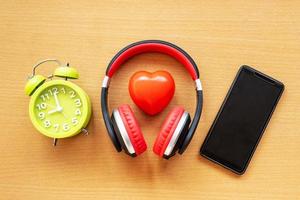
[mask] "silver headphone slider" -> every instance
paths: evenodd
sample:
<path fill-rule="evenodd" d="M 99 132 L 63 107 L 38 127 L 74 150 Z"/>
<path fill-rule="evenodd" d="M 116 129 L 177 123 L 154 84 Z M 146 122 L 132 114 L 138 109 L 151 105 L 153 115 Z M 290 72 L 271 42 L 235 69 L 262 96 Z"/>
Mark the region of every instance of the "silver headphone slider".
<path fill-rule="evenodd" d="M 196 79 L 195 82 L 196 90 L 198 91 L 202 91 L 202 85 L 200 79 Z"/>
<path fill-rule="evenodd" d="M 102 88 L 108 88 L 110 83 L 110 77 L 109 76 L 105 76 L 102 82 Z"/>

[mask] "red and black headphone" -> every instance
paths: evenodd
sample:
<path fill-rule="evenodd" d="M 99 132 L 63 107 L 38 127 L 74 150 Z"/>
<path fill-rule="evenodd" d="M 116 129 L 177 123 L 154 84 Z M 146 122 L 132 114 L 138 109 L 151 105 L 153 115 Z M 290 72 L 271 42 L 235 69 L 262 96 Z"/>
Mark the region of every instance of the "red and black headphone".
<path fill-rule="evenodd" d="M 101 105 L 103 118 L 109 135 L 117 151 L 119 152 L 123 150 L 130 156 L 134 157 L 142 153 L 146 150 L 147 146 L 140 128 L 136 119 L 129 105 L 122 105 L 118 108 L 113 110 L 111 117 L 108 110 L 108 89 L 110 81 L 114 74 L 121 65 L 129 59 L 136 55 L 143 53 L 156 52 L 166 54 L 174 58 L 184 65 L 195 82 L 196 88 L 196 94 L 197 102 L 195 114 L 192 123 L 189 113 L 182 108 L 184 107 L 175 107 L 168 115 L 156 139 L 153 150 L 159 156 L 167 159 L 175 155 L 178 150 L 179 155 L 185 151 L 191 140 L 194 134 L 200 119 L 202 109 L 203 99 L 202 86 L 199 77 L 199 72 L 197 66 L 193 60 L 184 50 L 177 46 L 168 42 L 157 40 L 146 40 L 131 44 L 119 51 L 110 62 L 107 68 L 105 77 L 103 79 L 101 95 Z"/>

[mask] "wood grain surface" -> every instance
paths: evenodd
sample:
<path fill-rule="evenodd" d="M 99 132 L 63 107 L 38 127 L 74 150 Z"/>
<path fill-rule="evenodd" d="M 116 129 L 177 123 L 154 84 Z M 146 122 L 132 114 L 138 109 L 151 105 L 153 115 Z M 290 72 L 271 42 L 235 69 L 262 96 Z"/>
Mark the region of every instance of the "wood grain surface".
<path fill-rule="evenodd" d="M 299 107 L 300 97 L 300 1 L 124 1 L 89 1 L 85 0 L 43 1 L 0 1 L 0 81 L 1 85 L 0 100 L 1 109 L 0 122 L 1 129 L 0 146 L 0 199 L 6 200 L 63 199 L 226 199 L 300 199 L 300 111 Z M 152 153 L 152 146 L 161 124 L 168 111 L 176 105 L 183 105 L 190 113 L 194 112 L 195 102 L 194 85 L 185 69 L 176 61 L 168 56 L 157 54 L 147 54 L 138 56 L 126 63 L 112 80 L 109 101 L 110 110 L 123 103 L 128 103 L 133 107 L 148 144 L 148 151 L 140 157 L 133 159 L 122 153 L 115 152 L 104 127 L 100 107 L 100 86 L 107 64 L 117 51 L 128 44 L 143 39 L 161 39 L 175 43 L 189 52 L 199 66 L 204 92 L 204 107 L 199 126 L 192 142 L 184 155 L 175 157 L 168 161 L 160 159 Z M 237 176 L 199 156 L 198 151 L 240 65 L 247 64 L 283 82 L 286 88 L 246 173 L 242 176 Z M 92 101 L 93 115 L 88 128 L 90 135 L 86 137 L 82 135 L 59 141 L 58 146 L 53 149 L 51 140 L 40 134 L 35 130 L 28 116 L 28 105 L 30 98 L 24 94 L 24 85 L 34 63 L 41 59 L 54 57 L 68 62 L 79 70 L 81 77 L 74 82 L 87 91 Z M 152 71 L 164 68 L 173 74 L 176 84 L 176 90 L 174 98 L 164 112 L 154 117 L 145 116 L 133 103 L 128 94 L 128 80 L 135 71 L 142 70 Z M 54 68 L 50 65 L 37 72 L 46 75 L 51 74 Z"/>

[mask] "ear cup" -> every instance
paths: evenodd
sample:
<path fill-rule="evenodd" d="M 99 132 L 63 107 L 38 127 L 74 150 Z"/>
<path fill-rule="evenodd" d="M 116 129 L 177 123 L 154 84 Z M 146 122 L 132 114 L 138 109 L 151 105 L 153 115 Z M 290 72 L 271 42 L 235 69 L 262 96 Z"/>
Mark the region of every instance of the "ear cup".
<path fill-rule="evenodd" d="M 135 151 L 136 155 L 138 155 L 144 152 L 147 148 L 147 146 L 140 128 L 136 119 L 134 115 L 132 110 L 131 110 L 130 106 L 125 104 L 126 105 L 121 105 L 118 109 L 119 112 L 125 127 L 128 135 L 130 139 L 132 145 Z"/>
<path fill-rule="evenodd" d="M 182 116 L 185 112 L 183 107 L 175 107 L 168 115 L 164 122 L 160 131 L 156 139 L 155 143 L 153 147 L 153 152 L 161 157 L 163 157 L 166 149 L 180 120 Z"/>

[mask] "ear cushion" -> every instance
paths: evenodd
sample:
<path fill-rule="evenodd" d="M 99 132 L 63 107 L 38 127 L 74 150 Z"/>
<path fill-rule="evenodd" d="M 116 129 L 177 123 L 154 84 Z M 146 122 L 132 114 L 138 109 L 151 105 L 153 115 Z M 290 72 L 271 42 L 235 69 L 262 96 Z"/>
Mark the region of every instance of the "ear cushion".
<path fill-rule="evenodd" d="M 127 132 L 133 147 L 134 148 L 137 155 L 138 155 L 144 152 L 147 148 L 143 135 L 136 119 L 134 115 L 132 110 L 131 110 L 130 106 L 125 104 L 126 105 L 121 105 L 118 109 L 119 112 L 126 129 Z"/>
<path fill-rule="evenodd" d="M 160 131 L 156 139 L 155 143 L 153 147 L 153 152 L 158 155 L 162 157 L 163 157 L 165 151 L 168 145 L 177 126 L 180 120 L 180 119 L 184 112 L 184 108 L 182 107 L 175 107 L 168 115 L 164 122 Z"/>

